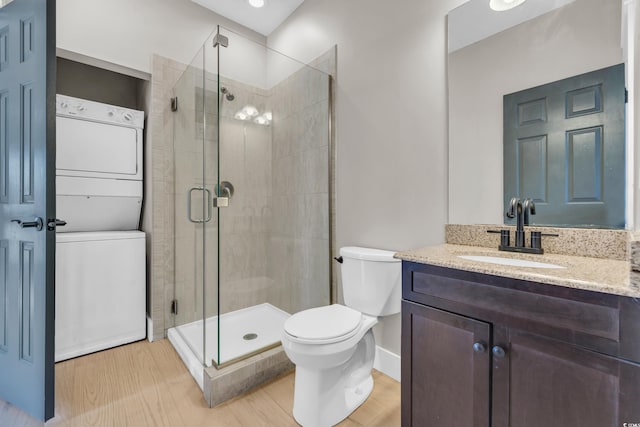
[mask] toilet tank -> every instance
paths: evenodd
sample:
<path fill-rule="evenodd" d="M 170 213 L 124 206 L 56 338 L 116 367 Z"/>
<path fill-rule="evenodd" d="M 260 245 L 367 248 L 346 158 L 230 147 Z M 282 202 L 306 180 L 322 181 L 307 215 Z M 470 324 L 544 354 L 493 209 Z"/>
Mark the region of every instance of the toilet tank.
<path fill-rule="evenodd" d="M 344 247 L 339 250 L 343 260 L 341 268 L 342 286 L 345 305 L 366 314 L 374 316 L 384 316 L 399 313 L 401 308 L 401 260 L 392 257 L 396 252 L 376 249 L 357 247 Z"/>

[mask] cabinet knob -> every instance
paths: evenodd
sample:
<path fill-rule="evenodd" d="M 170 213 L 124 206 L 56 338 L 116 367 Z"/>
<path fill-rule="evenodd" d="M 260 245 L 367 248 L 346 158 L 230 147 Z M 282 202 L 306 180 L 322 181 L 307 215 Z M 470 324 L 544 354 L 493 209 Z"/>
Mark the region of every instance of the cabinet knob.
<path fill-rule="evenodd" d="M 506 356 L 506 352 L 502 347 L 498 346 L 494 346 L 492 349 L 492 351 L 493 355 L 499 358 L 503 358 Z"/>
<path fill-rule="evenodd" d="M 473 344 L 473 350 L 477 353 L 483 353 L 485 352 L 487 348 L 485 343 L 480 341 Z"/>

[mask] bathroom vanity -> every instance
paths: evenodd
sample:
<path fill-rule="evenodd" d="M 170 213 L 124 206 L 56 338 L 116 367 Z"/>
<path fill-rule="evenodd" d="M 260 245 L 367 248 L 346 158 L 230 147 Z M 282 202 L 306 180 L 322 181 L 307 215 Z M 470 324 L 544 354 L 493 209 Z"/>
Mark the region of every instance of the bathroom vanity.
<path fill-rule="evenodd" d="M 448 244 L 396 254 L 403 260 L 402 345 L 402 426 L 485 426 L 502 427 L 575 426 L 588 427 L 621 426 L 625 423 L 640 423 L 640 290 L 629 286 L 629 263 L 625 261 L 562 255 L 536 256 L 506 255 L 493 249 Z M 481 263 L 459 258 L 464 253 L 552 261 L 564 268 L 542 269 Z"/>

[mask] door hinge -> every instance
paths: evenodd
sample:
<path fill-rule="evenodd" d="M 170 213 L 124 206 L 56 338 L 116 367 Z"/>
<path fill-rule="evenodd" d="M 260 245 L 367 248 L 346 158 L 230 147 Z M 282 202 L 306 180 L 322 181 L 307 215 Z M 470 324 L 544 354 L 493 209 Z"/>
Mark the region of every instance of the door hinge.
<path fill-rule="evenodd" d="M 178 313 L 178 301 L 179 300 L 175 299 L 171 301 L 171 314 L 177 315 Z"/>
<path fill-rule="evenodd" d="M 228 43 L 229 41 L 227 37 L 218 33 L 214 36 L 213 41 L 213 47 L 215 48 L 219 46 L 224 47 L 228 47 Z"/>
<path fill-rule="evenodd" d="M 625 104 L 628 103 L 628 91 L 625 87 Z"/>
<path fill-rule="evenodd" d="M 174 112 L 178 111 L 178 97 L 175 97 L 171 98 L 171 111 Z"/>

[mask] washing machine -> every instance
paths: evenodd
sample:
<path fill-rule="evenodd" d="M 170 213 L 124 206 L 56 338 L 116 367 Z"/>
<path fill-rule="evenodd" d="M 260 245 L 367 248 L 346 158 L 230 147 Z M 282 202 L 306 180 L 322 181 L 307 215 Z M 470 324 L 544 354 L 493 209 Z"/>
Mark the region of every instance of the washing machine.
<path fill-rule="evenodd" d="M 56 233 L 56 305 L 55 356 L 56 362 L 143 339 L 146 335 L 145 254 L 145 233 L 138 231 L 104 231 L 100 232 L 82 232 Z"/>
<path fill-rule="evenodd" d="M 145 233 L 138 231 L 143 198 L 143 134 L 144 112 L 61 95 L 57 95 L 56 140 L 56 217 L 65 221 L 66 225 L 58 227 L 56 237 L 56 293 L 55 360 L 60 361 L 142 339 L 146 337 L 146 256 Z"/>

